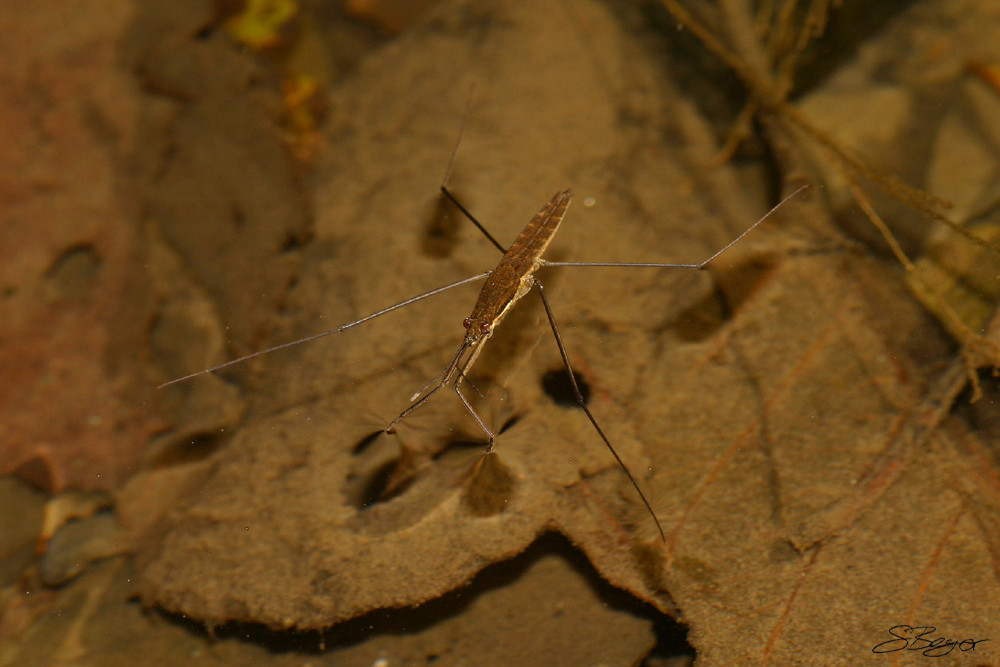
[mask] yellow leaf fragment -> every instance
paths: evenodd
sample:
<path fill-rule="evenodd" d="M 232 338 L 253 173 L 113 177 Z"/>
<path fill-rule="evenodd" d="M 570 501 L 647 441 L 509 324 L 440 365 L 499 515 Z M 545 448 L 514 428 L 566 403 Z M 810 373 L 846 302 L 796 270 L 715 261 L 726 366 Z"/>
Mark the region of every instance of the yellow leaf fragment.
<path fill-rule="evenodd" d="M 278 46 L 283 42 L 282 29 L 298 14 L 299 8 L 296 0 L 247 0 L 244 9 L 228 20 L 226 26 L 233 38 L 251 48 L 261 50 Z"/>

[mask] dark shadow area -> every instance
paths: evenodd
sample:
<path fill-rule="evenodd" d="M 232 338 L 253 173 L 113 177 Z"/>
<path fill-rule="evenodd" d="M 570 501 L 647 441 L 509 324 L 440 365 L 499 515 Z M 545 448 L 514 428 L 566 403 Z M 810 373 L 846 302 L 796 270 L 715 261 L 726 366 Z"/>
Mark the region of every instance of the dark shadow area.
<path fill-rule="evenodd" d="M 686 641 L 686 629 L 651 606 L 612 586 L 600 577 L 585 556 L 560 534 L 550 532 L 541 536 L 518 557 L 486 567 L 466 586 L 415 608 L 378 610 L 327 629 L 281 631 L 259 624 L 233 620 L 211 626 L 182 615 L 156 610 L 159 614 L 170 622 L 192 633 L 217 640 L 234 639 L 255 644 L 277 654 L 294 652 L 317 656 L 328 650 L 349 647 L 382 636 L 397 636 L 424 631 L 439 623 L 462 614 L 478 596 L 512 584 L 543 557 L 553 555 L 560 557 L 588 582 L 605 606 L 653 620 L 658 640 L 653 656 L 694 655 L 694 650 Z"/>
<path fill-rule="evenodd" d="M 366 435 L 351 448 L 352 455 L 358 459 L 355 466 L 348 472 L 345 493 L 346 499 L 351 505 L 360 510 L 366 510 L 375 505 L 399 496 L 409 487 L 413 480 L 411 476 L 398 476 L 403 458 L 397 443 L 393 439 L 383 438 L 385 431 L 379 430 Z"/>
<path fill-rule="evenodd" d="M 463 214 L 454 203 L 441 193 L 436 197 L 434 206 L 426 218 L 421 237 L 421 252 L 426 256 L 439 259 L 450 257 L 453 253 L 459 241 L 462 226 L 467 223 Z"/>
<path fill-rule="evenodd" d="M 393 495 L 386 495 L 398 466 L 398 461 L 393 461 L 380 466 L 374 473 L 370 474 L 363 487 L 360 496 L 356 498 L 355 505 L 358 509 L 366 509 L 378 503 L 386 501 L 402 493 L 404 487 L 397 485 Z"/>
<path fill-rule="evenodd" d="M 982 396 L 979 400 L 971 402 L 974 394 L 971 386 L 966 386 L 956 399 L 951 410 L 952 414 L 959 417 L 972 428 L 986 447 L 996 464 L 1000 465 L 1000 415 L 1000 378 L 990 369 L 983 369 L 978 372 L 979 383 Z"/>
<path fill-rule="evenodd" d="M 203 460 L 220 449 L 231 440 L 235 431 L 210 430 L 212 431 L 193 433 L 183 438 L 178 438 L 155 452 L 148 460 L 148 465 L 153 468 L 160 468 L 191 463 Z"/>
<path fill-rule="evenodd" d="M 682 665 L 694 664 L 697 656 L 695 650 L 687 640 L 688 629 L 670 617 L 662 614 L 655 622 L 654 631 L 657 638 L 657 643 L 653 650 L 643 663 L 645 665 L 677 664 Z M 666 661 L 677 660 L 676 663 Z"/>
<path fill-rule="evenodd" d="M 95 247 L 89 244 L 77 244 L 66 249 L 58 256 L 45 273 L 45 279 L 50 299 L 79 299 L 90 293 L 102 264 L 101 259 Z"/>
<path fill-rule="evenodd" d="M 701 299 L 677 314 L 676 323 L 670 328 L 675 331 L 682 341 L 693 342 L 698 342 L 709 339 L 726 321 L 729 309 L 725 307 L 724 300 L 718 291 L 708 293 Z"/>
<path fill-rule="evenodd" d="M 353 456 L 359 456 L 368 450 L 385 432 L 381 430 L 378 430 L 371 433 L 360 440 L 350 449 Z"/>
<path fill-rule="evenodd" d="M 494 451 L 479 458 L 473 468 L 473 479 L 466 486 L 462 501 L 473 516 L 482 517 L 494 516 L 504 511 L 509 505 L 516 491 L 517 483 L 514 473 L 506 466 Z"/>

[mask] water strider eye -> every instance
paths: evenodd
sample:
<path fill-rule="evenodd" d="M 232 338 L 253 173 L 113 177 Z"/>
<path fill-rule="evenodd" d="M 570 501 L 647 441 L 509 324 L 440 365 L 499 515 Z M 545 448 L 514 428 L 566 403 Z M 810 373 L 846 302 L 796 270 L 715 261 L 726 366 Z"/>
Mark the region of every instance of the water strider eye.
<path fill-rule="evenodd" d="M 485 334 L 489 334 L 491 331 L 491 325 L 488 323 L 484 323 L 480 324 L 480 333 Z"/>
<path fill-rule="evenodd" d="M 467 329 L 469 329 L 472 323 L 470 318 L 465 318 L 463 322 L 463 326 Z"/>

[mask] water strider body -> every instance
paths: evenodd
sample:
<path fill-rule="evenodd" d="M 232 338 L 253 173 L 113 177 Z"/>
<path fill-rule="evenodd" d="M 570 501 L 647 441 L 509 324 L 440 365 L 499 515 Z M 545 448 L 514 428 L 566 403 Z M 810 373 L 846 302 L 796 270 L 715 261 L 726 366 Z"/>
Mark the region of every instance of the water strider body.
<path fill-rule="evenodd" d="M 487 277 L 471 313 L 463 322 L 466 332 L 463 342 L 433 389 L 399 415 L 385 430 L 390 431 L 402 419 L 425 402 L 438 390 L 454 381 L 455 389 L 465 406 L 489 438 L 488 452 L 492 451 L 495 435 L 489 428 L 460 391 L 460 386 L 489 338 L 516 302 L 538 284 L 533 275 L 544 262 L 542 256 L 558 229 L 572 197 L 569 189 L 557 193 L 532 219 L 505 253 L 497 266 Z"/>

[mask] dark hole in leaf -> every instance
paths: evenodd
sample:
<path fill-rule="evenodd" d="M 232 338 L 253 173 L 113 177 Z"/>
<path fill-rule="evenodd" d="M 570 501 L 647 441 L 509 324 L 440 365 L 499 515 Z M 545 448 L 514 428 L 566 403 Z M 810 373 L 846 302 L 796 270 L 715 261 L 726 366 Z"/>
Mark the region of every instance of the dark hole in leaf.
<path fill-rule="evenodd" d="M 560 368 L 544 373 L 542 377 L 542 387 L 545 393 L 558 405 L 562 407 L 579 407 L 579 403 L 565 369 Z M 584 403 L 588 404 L 591 392 L 590 386 L 582 376 L 574 371 L 574 377 Z"/>

